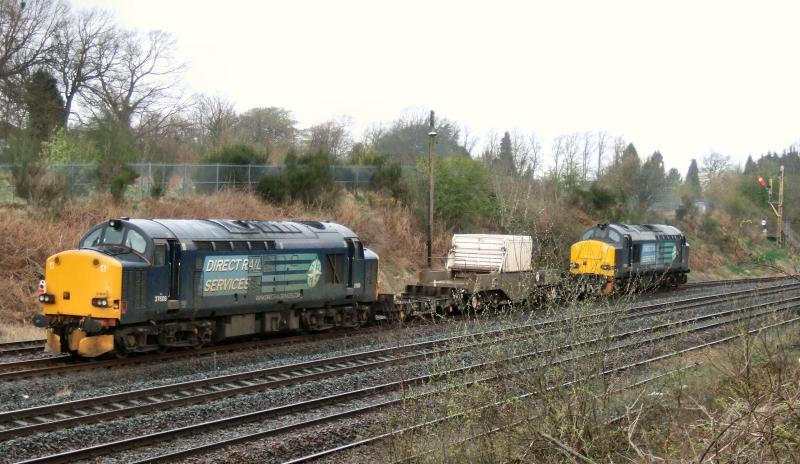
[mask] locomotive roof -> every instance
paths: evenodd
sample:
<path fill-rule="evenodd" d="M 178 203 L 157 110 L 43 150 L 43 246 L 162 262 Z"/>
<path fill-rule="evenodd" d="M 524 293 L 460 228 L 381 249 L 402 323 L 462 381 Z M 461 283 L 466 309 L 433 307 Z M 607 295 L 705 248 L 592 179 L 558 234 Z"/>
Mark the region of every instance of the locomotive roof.
<path fill-rule="evenodd" d="M 623 235 L 630 235 L 632 240 L 653 240 L 658 235 L 683 235 L 681 231 L 675 227 L 669 225 L 659 224 L 639 224 L 635 225 L 618 223 L 611 223 L 609 224 L 598 224 L 591 228 L 602 228 L 607 227 L 612 229 Z"/>
<path fill-rule="evenodd" d="M 139 228 L 152 238 L 159 238 L 185 240 L 279 240 L 305 238 L 318 238 L 320 234 L 338 234 L 342 237 L 357 237 L 355 233 L 346 227 L 336 223 L 312 221 L 272 221 L 213 219 L 124 219 L 121 221 L 130 223 Z"/>

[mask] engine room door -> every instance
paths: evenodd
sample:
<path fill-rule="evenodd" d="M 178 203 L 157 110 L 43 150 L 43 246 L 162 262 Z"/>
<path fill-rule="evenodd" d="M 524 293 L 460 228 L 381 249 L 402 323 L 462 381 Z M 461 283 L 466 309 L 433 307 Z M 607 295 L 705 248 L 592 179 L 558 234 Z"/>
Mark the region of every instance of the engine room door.
<path fill-rule="evenodd" d="M 348 294 L 352 294 L 352 290 L 354 281 L 353 275 L 354 267 L 354 263 L 355 247 L 352 239 L 345 239 L 347 247 L 347 273 L 348 275 L 347 280 Z"/>
<path fill-rule="evenodd" d="M 180 291 L 181 250 L 180 243 L 176 240 L 168 240 L 168 247 L 169 283 L 169 301 L 168 305 L 169 309 L 179 309 Z"/>
<path fill-rule="evenodd" d="M 363 245 L 358 239 L 346 239 L 348 251 L 348 294 L 360 295 L 363 291 L 364 287 L 364 250 Z"/>

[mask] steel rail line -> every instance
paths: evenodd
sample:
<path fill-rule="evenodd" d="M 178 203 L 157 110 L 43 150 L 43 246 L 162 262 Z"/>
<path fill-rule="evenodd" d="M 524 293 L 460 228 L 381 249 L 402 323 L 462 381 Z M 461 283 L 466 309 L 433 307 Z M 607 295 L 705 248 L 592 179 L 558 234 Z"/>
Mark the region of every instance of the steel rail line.
<path fill-rule="evenodd" d="M 148 354 L 122 359 L 95 359 L 87 360 L 74 358 L 68 355 L 54 356 L 29 360 L 23 360 L 0 363 L 0 381 L 16 380 L 21 378 L 36 377 L 61 373 L 91 369 L 105 368 L 183 358 L 219 352 L 237 351 L 243 349 L 278 346 L 285 344 L 299 343 L 310 341 L 308 335 L 301 335 L 293 337 L 285 337 L 206 347 L 195 350 L 183 350 L 165 353 Z M 697 284 L 712 286 L 741 283 L 768 282 L 786 279 L 791 277 L 768 277 L 764 278 L 739 279 L 720 281 L 705 281 Z M 22 344 L 30 344 L 41 342 L 43 347 L 44 340 L 29 340 L 22 342 L 12 342 L 0 345 L 0 351 L 4 345 L 9 345 L 7 350 L 23 350 L 19 353 L 37 349 L 19 346 Z M 731 295 L 759 291 L 764 291 L 784 286 L 800 285 L 796 283 L 789 283 L 773 286 L 741 290 L 727 293 Z M 674 301 L 640 305 L 639 307 L 653 307 L 658 304 L 663 305 L 676 304 Z M 316 337 L 342 336 L 338 331 L 328 334 L 316 334 Z M 716 297 L 716 295 L 698 297 L 698 301 L 706 301 Z"/>
<path fill-rule="evenodd" d="M 335 421 L 401 404 L 401 403 L 438 394 L 447 389 L 456 387 L 450 386 L 442 390 L 437 390 L 420 394 L 415 396 L 390 400 L 341 412 L 288 425 L 249 434 L 213 443 L 201 445 L 138 461 L 137 464 L 164 462 L 173 462 L 177 459 L 197 455 L 219 448 L 263 438 L 273 436 L 316 425 Z M 608 369 L 602 373 L 593 375 L 563 383 L 560 387 L 572 385 L 599 376 L 603 376 L 648 364 L 647 360 L 632 363 L 620 367 Z M 705 330 L 714 326 L 721 326 L 747 319 L 771 314 L 776 311 L 770 311 L 698 328 L 688 329 L 684 333 L 700 330 Z M 325 456 L 334 452 L 342 451 L 345 447 L 336 447 L 335 451 L 318 453 L 293 460 L 288 462 L 303 462 Z M 558 361 L 548 365 L 521 369 L 513 374 L 545 367 L 549 367 L 578 359 L 589 355 L 584 354 L 577 357 Z M 447 375 L 473 369 L 477 366 L 468 366 L 437 375 Z M 424 376 L 413 379 L 406 380 L 405 385 L 419 381 L 427 380 L 432 376 Z M 469 387 L 478 381 L 485 382 L 491 378 L 466 382 L 458 387 Z M 533 392 L 516 397 L 522 400 L 537 393 Z M 655 341 L 652 339 L 632 344 L 638 346 Z M 651 358 L 653 362 L 664 359 L 666 355 Z M 357 441 L 358 446 L 368 443 L 369 439 Z M 668 339 L 678 334 L 670 334 L 659 338 Z M 602 351 L 603 353 L 620 348 L 614 347 Z M 783 309 L 790 310 L 797 306 L 793 305 Z M 679 350 L 681 354 L 687 350 Z M 484 363 L 492 364 L 497 362 Z"/>
<path fill-rule="evenodd" d="M 381 349 L 292 364 L 144 389 L 47 405 L 0 413 L 0 440 L 35 432 L 56 429 L 78 424 L 84 425 L 112 418 L 129 416 L 145 412 L 183 405 L 202 403 L 255 391 L 260 391 L 344 374 L 358 370 L 374 369 L 390 364 L 395 365 L 408 363 L 414 360 L 435 355 L 453 348 L 453 343 L 485 339 L 488 341 L 468 343 L 457 348 L 471 349 L 523 336 L 538 328 L 553 325 L 552 320 L 538 323 L 469 334 Z M 660 307 L 654 310 L 626 314 L 615 320 L 640 319 L 668 312 L 685 311 L 704 303 L 689 299 L 690 304 L 679 307 Z M 583 327 L 603 324 L 612 319 L 607 318 L 578 324 Z M 760 293 L 761 297 L 786 290 L 780 288 Z M 536 332 L 537 336 L 561 331 L 560 327 L 543 332 Z M 569 320 L 563 318 L 558 325 Z M 443 345 L 446 349 L 435 350 Z M 654 326 L 656 331 L 662 326 Z"/>
<path fill-rule="evenodd" d="M 6 372 L 0 372 L 0 381 L 5 381 L 77 371 L 142 364 L 188 358 L 218 353 L 241 351 L 255 349 L 270 348 L 316 341 L 322 339 L 341 337 L 341 333 L 331 332 L 320 334 L 306 334 L 288 337 L 280 337 L 208 346 L 197 349 L 172 351 L 164 353 L 145 354 L 121 359 L 77 359 L 70 356 L 64 356 L 0 363 L 0 371 L 12 369 Z M 349 332 L 346 336 L 353 334 Z M 22 368 L 22 370 L 12 370 Z"/>
<path fill-rule="evenodd" d="M 738 285 L 752 283 L 771 282 L 789 279 L 797 278 L 797 276 L 786 275 L 782 276 L 757 277 L 738 279 L 733 279 L 711 280 L 685 283 L 676 289 L 686 289 L 727 285 Z M 32 339 L 28 340 L 7 342 L 0 343 L 0 355 L 9 354 L 34 353 L 40 351 L 44 346 L 46 339 Z"/>
<path fill-rule="evenodd" d="M 515 356 L 508 359 L 467 366 L 440 373 L 426 375 L 407 380 L 366 387 L 361 389 L 253 412 L 140 436 L 43 457 L 24 462 L 61 462 L 98 456 L 187 434 L 206 430 L 217 429 L 222 426 L 230 426 L 297 412 L 320 406 L 394 390 L 402 385 L 415 384 L 459 373 L 468 373 L 488 367 L 534 357 L 540 357 L 543 351 Z M 390 401 L 310 420 L 260 432 L 255 435 L 261 437 L 293 430 L 307 426 L 355 415 L 394 404 L 399 400 Z M 745 316 L 736 319 L 688 329 L 683 331 L 629 344 L 639 346 L 661 339 L 667 339 L 697 330 L 705 330 L 739 321 Z M 200 450 L 206 450 L 252 438 L 251 434 L 245 438 L 241 437 L 214 444 L 204 445 L 192 451 L 185 450 L 177 453 L 191 453 Z M 769 311 L 750 315 L 746 318 L 753 318 L 775 313 L 777 308 Z M 522 369 L 514 374 L 529 370 L 552 366 L 555 362 L 545 366 L 539 366 Z M 175 453 L 154 459 L 161 460 L 180 457 Z M 602 353 L 619 350 L 620 345 L 601 351 Z M 739 309 L 742 311 L 767 305 L 762 304 Z M 574 357 L 558 361 L 558 364 L 578 359 Z M 793 308 L 784 304 L 786 310 Z"/>

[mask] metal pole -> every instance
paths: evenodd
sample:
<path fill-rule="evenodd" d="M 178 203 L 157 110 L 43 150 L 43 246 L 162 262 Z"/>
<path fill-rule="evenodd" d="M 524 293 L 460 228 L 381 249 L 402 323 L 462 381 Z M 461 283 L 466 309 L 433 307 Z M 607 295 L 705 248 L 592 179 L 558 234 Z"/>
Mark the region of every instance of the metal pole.
<path fill-rule="evenodd" d="M 779 247 L 783 246 L 782 234 L 783 224 L 783 210 L 784 188 L 784 167 L 782 164 L 780 167 L 779 191 L 778 206 L 778 217 L 776 235 L 776 239 Z"/>
<path fill-rule="evenodd" d="M 434 113 L 433 109 L 430 113 L 430 119 L 429 124 L 430 130 L 428 134 L 429 136 L 429 209 L 428 226 L 427 249 L 427 259 L 428 267 L 432 270 L 432 246 L 433 230 L 434 208 L 434 166 L 433 149 L 435 138 L 437 134 L 434 128 Z"/>

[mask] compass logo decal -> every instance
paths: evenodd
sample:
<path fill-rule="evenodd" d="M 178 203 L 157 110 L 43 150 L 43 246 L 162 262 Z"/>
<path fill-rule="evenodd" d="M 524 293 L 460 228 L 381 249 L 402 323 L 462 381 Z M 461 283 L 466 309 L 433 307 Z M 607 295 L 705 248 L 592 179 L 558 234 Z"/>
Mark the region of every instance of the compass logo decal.
<path fill-rule="evenodd" d="M 309 287 L 312 288 L 316 286 L 319 280 L 322 273 L 321 270 L 321 264 L 319 259 L 314 259 L 309 268 L 307 275 L 307 282 Z"/>

